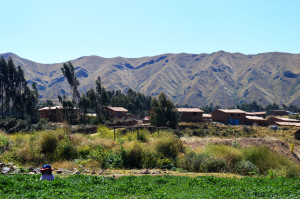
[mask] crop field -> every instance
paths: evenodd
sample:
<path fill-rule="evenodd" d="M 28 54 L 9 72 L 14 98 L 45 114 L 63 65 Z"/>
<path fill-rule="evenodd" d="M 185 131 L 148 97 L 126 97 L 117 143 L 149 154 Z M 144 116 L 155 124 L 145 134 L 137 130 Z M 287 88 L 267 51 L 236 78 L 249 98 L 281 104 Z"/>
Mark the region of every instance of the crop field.
<path fill-rule="evenodd" d="M 57 177 L 54 181 L 39 181 L 40 175 L 14 175 L 6 176 L 2 175 L 0 178 L 0 197 L 3 198 L 300 198 L 300 178 L 253 178 L 247 177 L 239 179 L 233 178 L 199 177 L 195 178 L 174 176 L 143 176 L 139 177 L 131 176 L 124 176 L 117 179 L 113 178 L 95 176 L 75 175 L 61 178 Z"/>

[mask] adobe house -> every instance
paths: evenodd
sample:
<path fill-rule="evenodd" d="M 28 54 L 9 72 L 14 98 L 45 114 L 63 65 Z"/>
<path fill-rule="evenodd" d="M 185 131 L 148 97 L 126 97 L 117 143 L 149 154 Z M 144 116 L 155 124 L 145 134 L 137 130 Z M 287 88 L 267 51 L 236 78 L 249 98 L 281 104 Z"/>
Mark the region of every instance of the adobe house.
<path fill-rule="evenodd" d="M 283 110 L 274 110 L 269 114 L 275 116 L 281 116 L 288 115 L 291 113 L 289 111 Z"/>
<path fill-rule="evenodd" d="M 104 108 L 108 113 L 110 118 L 122 118 L 126 116 L 126 113 L 128 113 L 128 110 L 122 107 L 104 107 Z"/>
<path fill-rule="evenodd" d="M 254 125 L 263 126 L 267 126 L 268 124 L 267 120 L 262 117 L 254 116 L 247 116 L 246 114 L 246 124 L 249 125 Z"/>
<path fill-rule="evenodd" d="M 277 125 L 281 123 L 281 125 L 285 124 L 286 125 L 291 126 L 287 124 L 290 123 L 300 123 L 300 120 L 295 119 L 291 119 L 282 117 L 271 117 L 267 119 L 269 120 L 268 121 L 269 125 Z"/>
<path fill-rule="evenodd" d="M 212 115 L 210 114 L 203 114 L 202 117 L 202 121 L 205 122 L 211 122 L 212 120 Z"/>
<path fill-rule="evenodd" d="M 266 118 L 266 112 L 246 112 L 246 116 L 255 116 L 259 117 Z"/>
<path fill-rule="evenodd" d="M 68 109 L 63 109 L 63 107 L 61 106 L 56 106 L 54 107 L 46 107 L 39 109 L 39 115 L 41 119 L 47 119 L 52 122 L 63 122 L 64 120 L 63 115 L 63 111 L 65 111 L 69 112 L 73 114 L 79 115 L 79 110 L 78 108 Z"/>
<path fill-rule="evenodd" d="M 150 116 L 146 116 L 148 117 L 143 118 L 142 123 L 145 124 L 150 124 Z"/>
<path fill-rule="evenodd" d="M 217 109 L 211 113 L 212 117 L 212 121 L 219 122 L 226 124 L 235 125 L 240 125 L 246 124 L 246 112 L 239 109 Z"/>
<path fill-rule="evenodd" d="M 201 122 L 202 120 L 203 111 L 197 108 L 177 108 L 178 113 L 179 111 L 180 117 L 180 121 L 183 122 Z"/>

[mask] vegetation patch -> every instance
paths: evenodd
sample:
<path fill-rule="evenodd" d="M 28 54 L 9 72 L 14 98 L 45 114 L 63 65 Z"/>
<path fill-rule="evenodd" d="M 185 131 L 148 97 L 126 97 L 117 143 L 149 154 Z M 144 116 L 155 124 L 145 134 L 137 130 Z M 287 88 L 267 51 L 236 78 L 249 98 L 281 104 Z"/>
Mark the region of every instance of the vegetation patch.
<path fill-rule="evenodd" d="M 300 193 L 299 185 L 300 178 L 243 178 L 239 179 L 233 178 L 218 178 L 209 176 L 192 178 L 188 177 L 170 176 L 144 176 L 140 177 L 128 176 L 124 176 L 117 179 L 111 178 L 94 176 L 74 175 L 62 178 L 58 177 L 53 181 L 39 181 L 40 175 L 20 175 L 6 176 L 0 175 L 0 193 L 2 198 L 48 198 L 50 194 L 52 198 L 128 198 L 212 198 L 297 198 Z"/>

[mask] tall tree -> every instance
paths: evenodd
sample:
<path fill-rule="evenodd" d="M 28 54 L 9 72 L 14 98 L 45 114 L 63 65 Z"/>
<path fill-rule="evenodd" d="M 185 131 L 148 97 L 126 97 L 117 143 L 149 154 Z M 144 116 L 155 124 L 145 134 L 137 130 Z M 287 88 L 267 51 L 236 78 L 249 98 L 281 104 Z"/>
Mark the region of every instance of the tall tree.
<path fill-rule="evenodd" d="M 64 76 L 66 77 L 69 84 L 72 90 L 72 100 L 76 106 L 77 105 L 78 105 L 80 99 L 80 95 L 78 91 L 79 81 L 76 76 L 74 68 L 71 62 L 66 62 L 68 63 L 64 63 L 62 68 L 61 69 Z"/>
<path fill-rule="evenodd" d="M 0 92 L 1 108 L 1 113 L 2 119 L 4 116 L 4 106 L 5 94 L 5 90 L 7 82 L 7 78 L 8 72 L 7 64 L 4 58 L 1 55 L 0 62 Z"/>
<path fill-rule="evenodd" d="M 177 128 L 179 120 L 179 114 L 173 103 L 168 99 L 166 97 L 164 94 L 165 93 L 160 93 L 159 97 L 158 95 L 158 100 L 155 98 L 153 98 L 151 104 L 151 108 L 150 121 L 152 125 L 159 126 L 166 126 L 172 128 Z"/>

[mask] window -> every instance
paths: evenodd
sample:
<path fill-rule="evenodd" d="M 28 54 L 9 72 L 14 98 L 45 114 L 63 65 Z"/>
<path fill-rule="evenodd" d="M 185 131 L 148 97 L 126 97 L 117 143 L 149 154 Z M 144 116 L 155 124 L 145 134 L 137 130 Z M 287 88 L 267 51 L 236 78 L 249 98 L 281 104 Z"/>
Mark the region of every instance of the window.
<path fill-rule="evenodd" d="M 237 115 L 240 116 L 240 114 Z"/>
<path fill-rule="evenodd" d="M 197 115 L 197 112 L 193 112 L 193 115 Z"/>
<path fill-rule="evenodd" d="M 231 114 L 231 116 L 234 116 L 234 114 Z"/>

